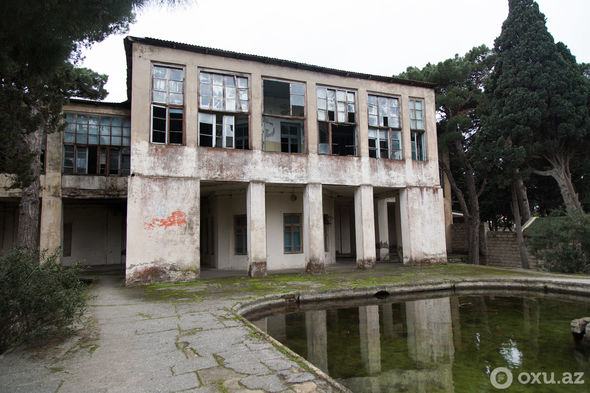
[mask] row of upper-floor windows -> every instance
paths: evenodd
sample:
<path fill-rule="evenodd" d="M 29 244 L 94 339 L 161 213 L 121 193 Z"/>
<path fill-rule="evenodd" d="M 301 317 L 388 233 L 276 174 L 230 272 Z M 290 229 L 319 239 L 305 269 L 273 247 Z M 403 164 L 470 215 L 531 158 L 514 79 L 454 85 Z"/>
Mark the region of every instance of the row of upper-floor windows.
<path fill-rule="evenodd" d="M 62 173 L 67 174 L 112 175 L 128 175 L 130 171 L 130 119 L 126 117 L 75 113 L 66 113 L 66 122 L 63 137 L 63 158 Z"/>
<path fill-rule="evenodd" d="M 201 70 L 199 74 L 198 93 L 199 110 L 198 117 L 198 145 L 203 146 L 225 148 L 248 149 L 250 145 L 250 85 L 248 76 L 236 73 Z M 305 153 L 306 87 L 302 82 L 263 78 L 263 101 L 262 138 L 263 150 L 290 153 Z M 358 99 L 356 90 L 318 85 L 316 90 L 318 129 L 318 153 L 337 155 L 358 155 Z M 152 143 L 185 144 L 184 67 L 153 64 L 152 68 L 151 111 L 150 139 Z M 402 160 L 402 139 L 401 105 L 399 97 L 376 94 L 367 94 L 367 110 L 369 132 L 368 139 L 370 157 Z M 413 160 L 426 160 L 424 101 L 420 98 L 409 98 L 410 136 Z"/>

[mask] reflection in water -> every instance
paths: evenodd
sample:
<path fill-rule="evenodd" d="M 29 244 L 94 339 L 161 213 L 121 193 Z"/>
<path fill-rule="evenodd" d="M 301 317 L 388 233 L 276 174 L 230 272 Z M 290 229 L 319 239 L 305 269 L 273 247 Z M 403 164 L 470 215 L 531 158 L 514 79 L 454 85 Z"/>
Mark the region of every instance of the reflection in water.
<path fill-rule="evenodd" d="M 357 393 L 372 392 L 447 392 L 494 391 L 489 382 L 489 374 L 495 367 L 510 367 L 516 376 L 519 371 L 551 371 L 558 375 L 565 371 L 590 373 L 590 362 L 587 355 L 576 351 L 569 332 L 569 320 L 582 315 L 590 315 L 590 305 L 556 300 L 551 298 L 482 296 L 453 296 L 431 299 L 307 311 L 275 315 L 253 321 L 258 326 Z M 509 391 L 532 392 L 538 390 L 538 386 L 516 385 Z M 558 391 L 565 386 L 552 386 L 551 391 Z"/>

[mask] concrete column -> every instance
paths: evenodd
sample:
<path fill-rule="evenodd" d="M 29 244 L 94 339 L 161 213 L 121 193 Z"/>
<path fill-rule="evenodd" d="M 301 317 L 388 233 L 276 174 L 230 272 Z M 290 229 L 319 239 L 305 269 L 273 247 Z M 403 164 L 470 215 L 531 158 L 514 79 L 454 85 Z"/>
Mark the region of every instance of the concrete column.
<path fill-rule="evenodd" d="M 388 211 L 388 199 L 378 199 L 377 202 L 377 212 L 378 234 L 379 241 L 378 246 L 379 256 L 379 260 L 385 260 L 389 259 L 389 234 Z"/>
<path fill-rule="evenodd" d="M 169 177 L 147 177 L 137 174 L 129 177 L 127 212 L 127 239 L 126 280 L 127 284 L 158 282 L 192 281 L 198 279 L 200 268 L 200 180 L 195 178 Z"/>
<path fill-rule="evenodd" d="M 306 265 L 306 271 L 313 273 L 322 273 L 325 269 L 324 234 L 323 212 L 322 191 L 322 184 L 316 183 L 306 185 L 303 197 L 303 224 L 304 246 Z"/>
<path fill-rule="evenodd" d="M 328 372 L 327 338 L 326 310 L 317 310 L 315 311 L 309 311 L 305 313 L 307 345 L 307 360 L 325 372 Z"/>
<path fill-rule="evenodd" d="M 420 264 L 429 263 L 446 263 L 446 250 L 445 227 L 444 211 L 442 191 L 440 187 L 408 187 L 399 191 L 400 222 L 402 235 L 403 262 Z"/>
<path fill-rule="evenodd" d="M 247 230 L 248 264 L 248 274 L 252 277 L 262 277 L 266 275 L 267 264 L 266 241 L 266 217 L 265 194 L 265 183 L 261 182 L 249 182 L 247 192 Z"/>
<path fill-rule="evenodd" d="M 46 250 L 50 252 L 54 252 L 62 247 L 63 221 L 63 207 L 61 189 L 61 171 L 63 155 L 63 150 L 62 133 L 52 133 L 47 135 L 46 152 L 46 164 L 45 173 L 41 195 L 40 228 L 40 250 Z M 61 263 L 61 251 L 59 257 Z"/>
<path fill-rule="evenodd" d="M 375 305 L 370 306 L 359 306 L 359 324 L 360 342 L 361 356 L 366 372 L 370 375 L 374 375 L 381 372 L 380 332 L 379 323 L 379 306 Z"/>
<path fill-rule="evenodd" d="M 354 197 L 355 213 L 355 226 L 356 248 L 356 255 L 357 267 L 363 269 L 374 268 L 376 259 L 374 216 L 373 187 L 369 185 L 362 185 L 355 189 Z"/>

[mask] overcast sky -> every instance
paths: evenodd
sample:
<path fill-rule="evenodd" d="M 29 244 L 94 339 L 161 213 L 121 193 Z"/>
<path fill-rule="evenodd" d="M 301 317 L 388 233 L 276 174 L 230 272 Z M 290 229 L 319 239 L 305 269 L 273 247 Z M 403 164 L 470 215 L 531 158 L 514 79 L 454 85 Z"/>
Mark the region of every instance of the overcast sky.
<path fill-rule="evenodd" d="M 123 43 L 125 35 L 149 37 L 289 60 L 351 71 L 390 76 L 402 72 L 409 66 L 421 67 L 430 62 L 435 63 L 482 44 L 492 46 L 508 13 L 508 0 L 309 0 L 282 1 L 277 0 L 188 0 L 185 5 L 170 7 L 151 5 L 137 12 L 136 22 L 127 34 L 110 37 L 85 52 L 84 66 L 109 76 L 107 101 L 119 102 L 126 100 L 126 64 Z M 556 41 L 563 41 L 580 62 L 590 62 L 590 22 L 590 0 L 536 0 L 546 17 L 548 29 Z"/>

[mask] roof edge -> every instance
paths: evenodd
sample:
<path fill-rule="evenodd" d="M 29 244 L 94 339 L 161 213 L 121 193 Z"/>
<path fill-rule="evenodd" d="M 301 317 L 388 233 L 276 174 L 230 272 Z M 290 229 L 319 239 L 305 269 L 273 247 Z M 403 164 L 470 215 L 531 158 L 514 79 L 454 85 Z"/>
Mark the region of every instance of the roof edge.
<path fill-rule="evenodd" d="M 127 36 L 124 40 L 124 44 L 127 57 L 127 64 L 128 70 L 127 77 L 128 97 L 130 97 L 131 87 L 131 73 L 130 69 L 132 64 L 131 47 L 134 42 L 147 45 L 176 49 L 190 52 L 256 62 L 303 70 L 353 78 L 400 84 L 433 89 L 437 86 L 432 83 L 407 79 L 362 73 L 342 70 L 319 66 L 287 60 L 224 50 L 213 48 L 146 37 L 141 37 Z"/>

